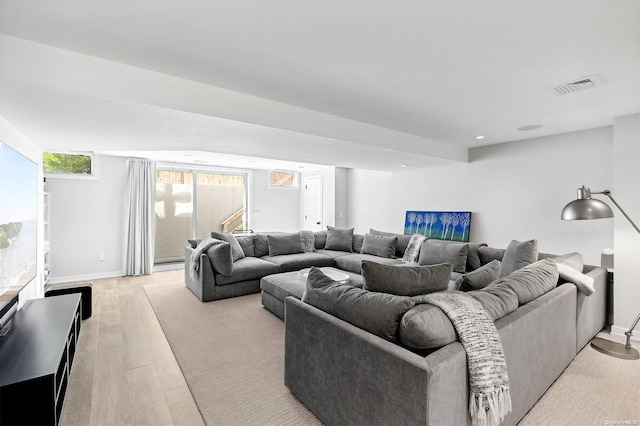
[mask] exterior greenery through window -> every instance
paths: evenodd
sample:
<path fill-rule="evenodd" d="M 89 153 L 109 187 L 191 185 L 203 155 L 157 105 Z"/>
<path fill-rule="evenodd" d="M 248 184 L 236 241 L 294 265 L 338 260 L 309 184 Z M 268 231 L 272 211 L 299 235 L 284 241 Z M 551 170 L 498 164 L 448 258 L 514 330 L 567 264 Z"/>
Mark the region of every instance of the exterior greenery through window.
<path fill-rule="evenodd" d="M 270 178 L 269 182 L 270 186 L 276 187 L 291 188 L 298 188 L 298 173 L 290 171 L 286 171 L 272 170 L 270 173 Z"/>
<path fill-rule="evenodd" d="M 46 152 L 43 155 L 43 165 L 44 173 L 51 174 L 59 174 L 82 175 L 91 176 L 93 173 L 93 156 L 90 154 L 84 153 L 68 153 Z"/>

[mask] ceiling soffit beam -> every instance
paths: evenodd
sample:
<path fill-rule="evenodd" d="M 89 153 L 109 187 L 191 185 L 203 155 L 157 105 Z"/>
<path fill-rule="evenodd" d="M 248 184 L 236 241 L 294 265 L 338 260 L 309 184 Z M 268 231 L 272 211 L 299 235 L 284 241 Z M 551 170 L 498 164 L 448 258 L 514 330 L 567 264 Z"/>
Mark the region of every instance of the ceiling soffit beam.
<path fill-rule="evenodd" d="M 374 147 L 390 149 L 456 162 L 468 162 L 468 148 L 458 146 L 369 124 L 216 87 L 112 61 L 85 55 L 0 34 L 0 63 L 1 77 L 12 79 L 80 95 L 155 106 L 297 132 Z"/>

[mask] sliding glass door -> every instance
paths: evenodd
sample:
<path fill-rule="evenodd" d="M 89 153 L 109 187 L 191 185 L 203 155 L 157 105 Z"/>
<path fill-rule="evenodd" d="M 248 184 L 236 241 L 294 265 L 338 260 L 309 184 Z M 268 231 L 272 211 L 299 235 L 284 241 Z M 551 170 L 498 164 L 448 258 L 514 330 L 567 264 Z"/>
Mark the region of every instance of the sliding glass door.
<path fill-rule="evenodd" d="M 180 169 L 158 166 L 156 178 L 156 196 L 155 211 L 156 215 L 155 256 L 155 264 L 184 262 L 184 247 L 189 239 L 199 239 L 210 236 L 211 231 L 226 232 L 248 228 L 246 210 L 248 202 L 247 189 L 248 173 L 210 170 Z"/>

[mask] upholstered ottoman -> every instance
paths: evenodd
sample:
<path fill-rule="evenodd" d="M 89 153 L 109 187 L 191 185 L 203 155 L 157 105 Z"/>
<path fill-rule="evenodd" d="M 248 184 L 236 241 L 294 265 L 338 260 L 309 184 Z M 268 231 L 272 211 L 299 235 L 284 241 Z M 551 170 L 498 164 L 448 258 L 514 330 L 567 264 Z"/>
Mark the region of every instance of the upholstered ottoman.
<path fill-rule="evenodd" d="M 263 277 L 260 282 L 260 286 L 262 291 L 262 303 L 265 308 L 280 318 L 284 320 L 284 301 L 287 296 L 292 296 L 300 300 L 305 290 L 306 280 L 303 275 L 304 271 L 296 271 L 274 274 Z M 345 275 L 349 277 L 348 284 L 358 287 L 362 287 L 364 282 L 361 275 L 332 268 L 319 268 L 332 270 Z"/>

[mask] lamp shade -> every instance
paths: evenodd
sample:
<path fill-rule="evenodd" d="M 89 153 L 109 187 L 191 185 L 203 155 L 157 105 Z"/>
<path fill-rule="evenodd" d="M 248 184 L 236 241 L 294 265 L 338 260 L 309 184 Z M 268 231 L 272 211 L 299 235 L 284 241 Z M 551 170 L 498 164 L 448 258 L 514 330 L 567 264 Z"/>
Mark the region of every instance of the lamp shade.
<path fill-rule="evenodd" d="M 584 187 L 578 189 L 577 193 L 578 193 L 577 199 L 567 204 L 563 209 L 561 215 L 561 220 L 587 220 L 613 217 L 613 211 L 607 204 L 599 200 L 591 198 L 590 188 Z"/>

